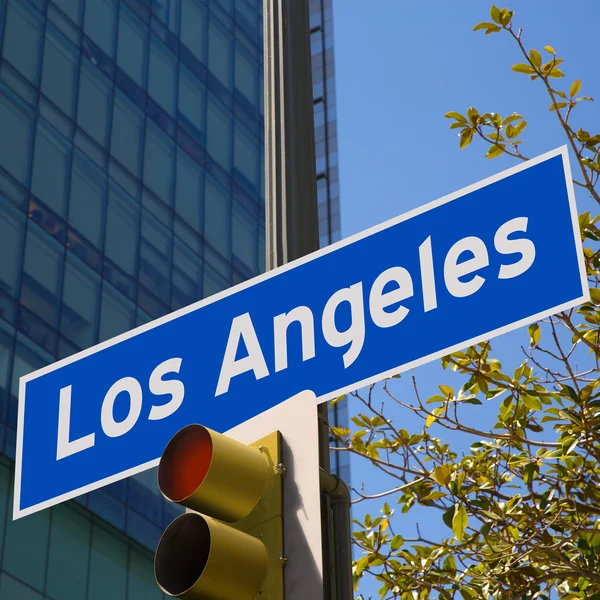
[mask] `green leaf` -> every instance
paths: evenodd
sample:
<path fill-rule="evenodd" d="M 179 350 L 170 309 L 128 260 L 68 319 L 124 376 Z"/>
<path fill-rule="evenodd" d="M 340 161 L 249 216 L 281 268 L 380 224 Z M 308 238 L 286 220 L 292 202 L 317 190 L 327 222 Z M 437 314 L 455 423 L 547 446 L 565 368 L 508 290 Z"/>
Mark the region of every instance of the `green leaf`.
<path fill-rule="evenodd" d="M 569 93 L 570 97 L 574 97 L 580 90 L 581 86 L 581 80 L 575 80 L 571 86 L 570 91 Z"/>
<path fill-rule="evenodd" d="M 455 512 L 455 508 L 456 507 L 452 506 L 450 508 L 443 513 L 442 517 L 443 521 L 448 528 L 452 530 L 452 523 Z"/>
<path fill-rule="evenodd" d="M 544 50 L 545 50 L 549 53 L 555 55 L 556 53 L 556 52 L 552 46 L 546 45 L 548 46 L 544 46 Z"/>
<path fill-rule="evenodd" d="M 334 435 L 338 437 L 343 437 L 347 436 L 351 433 L 350 429 L 337 427 L 332 427 L 331 430 Z"/>
<path fill-rule="evenodd" d="M 493 26 L 486 30 L 485 34 L 488 35 L 501 31 L 501 27 L 499 26 Z"/>
<path fill-rule="evenodd" d="M 539 342 L 541 333 L 540 326 L 536 323 L 529 326 L 528 330 L 530 338 L 530 346 L 537 346 Z"/>
<path fill-rule="evenodd" d="M 516 526 L 510 526 L 509 525 L 508 530 L 514 542 L 518 541 L 519 537 L 519 532 Z"/>
<path fill-rule="evenodd" d="M 549 77 L 560 78 L 564 77 L 564 73 L 559 69 L 557 68 L 553 68 L 548 75 Z"/>
<path fill-rule="evenodd" d="M 530 59 L 533 64 L 539 69 L 541 68 L 542 60 L 542 56 L 537 50 L 533 49 L 530 52 Z"/>
<path fill-rule="evenodd" d="M 537 477 L 539 473 L 539 467 L 537 463 L 529 463 L 524 470 L 524 474 L 523 478 L 524 482 L 528 485 L 532 483 Z"/>
<path fill-rule="evenodd" d="M 521 63 L 517 63 L 511 67 L 512 70 L 519 73 L 531 74 L 535 74 L 536 73 L 535 69 L 528 64 Z"/>
<path fill-rule="evenodd" d="M 489 149 L 485 156 L 485 158 L 490 158 L 488 159 L 496 158 L 503 154 L 504 152 L 505 147 L 503 144 L 497 145 L 499 144 L 493 144 Z"/>
<path fill-rule="evenodd" d="M 526 407 L 532 410 L 541 410 L 542 406 L 540 400 L 537 398 L 524 393 L 522 393 L 520 397 L 521 400 Z"/>
<path fill-rule="evenodd" d="M 465 117 L 459 113 L 455 111 L 449 111 L 451 112 L 447 112 L 444 116 L 447 118 L 452 118 L 462 123 L 466 123 L 467 122 Z"/>
<path fill-rule="evenodd" d="M 515 112 L 513 114 L 507 117 L 502 121 L 502 125 L 506 125 L 515 121 L 519 120 L 523 118 L 522 116 Z"/>
<path fill-rule="evenodd" d="M 462 504 L 458 503 L 455 506 L 454 515 L 452 519 L 452 529 L 456 537 L 461 542 L 464 536 L 464 532 L 467 526 L 468 522 L 468 516 L 465 508 Z"/>
<path fill-rule="evenodd" d="M 460 136 L 460 149 L 464 149 L 466 147 L 471 143 L 473 136 L 473 130 L 469 128 L 468 128 L 464 130 L 463 131 Z"/>

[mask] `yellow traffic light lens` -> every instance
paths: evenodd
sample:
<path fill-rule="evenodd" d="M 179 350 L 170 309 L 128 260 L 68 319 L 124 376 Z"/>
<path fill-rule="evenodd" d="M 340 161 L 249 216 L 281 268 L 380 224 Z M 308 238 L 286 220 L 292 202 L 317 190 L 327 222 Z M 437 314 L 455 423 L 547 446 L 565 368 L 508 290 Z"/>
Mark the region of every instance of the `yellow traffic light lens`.
<path fill-rule="evenodd" d="M 168 444 L 162 456 L 158 472 L 159 487 L 164 495 L 173 502 L 180 502 L 192 495 L 204 481 L 211 465 L 213 453 L 213 446 L 211 436 L 203 426 L 188 426 L 178 432 Z"/>

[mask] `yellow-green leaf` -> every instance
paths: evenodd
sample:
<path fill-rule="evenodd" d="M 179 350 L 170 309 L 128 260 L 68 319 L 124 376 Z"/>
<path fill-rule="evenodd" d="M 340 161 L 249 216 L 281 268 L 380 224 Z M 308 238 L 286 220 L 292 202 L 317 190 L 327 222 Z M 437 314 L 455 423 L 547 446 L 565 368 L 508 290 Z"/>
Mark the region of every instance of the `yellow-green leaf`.
<path fill-rule="evenodd" d="M 516 72 L 528 74 L 534 74 L 536 73 L 535 69 L 528 64 L 522 63 L 517 63 L 511 67 L 512 70 Z"/>
<path fill-rule="evenodd" d="M 573 97 L 580 91 L 581 87 L 581 80 L 575 80 L 571 86 L 569 94 L 570 94 L 570 97 Z"/>
<path fill-rule="evenodd" d="M 549 107 L 549 111 L 553 111 L 564 108 L 566 107 L 568 103 L 564 102 L 557 102 L 559 103 L 555 103 Z"/>
<path fill-rule="evenodd" d="M 455 510 L 454 515 L 452 521 L 452 529 L 456 538 L 461 542 L 464 536 L 464 532 L 467 526 L 468 522 L 468 516 L 465 508 L 462 504 L 458 503 L 455 506 Z"/>
<path fill-rule="evenodd" d="M 537 346 L 539 342 L 541 333 L 540 326 L 536 323 L 529 326 L 528 330 L 530 338 L 530 346 Z"/>
<path fill-rule="evenodd" d="M 466 147 L 471 143 L 473 136 L 473 130 L 469 128 L 466 128 L 460 135 L 460 149 L 464 149 Z"/>
<path fill-rule="evenodd" d="M 501 14 L 499 9 L 493 4 L 492 5 L 490 9 L 490 15 L 495 23 L 500 24 L 501 24 Z"/>
<path fill-rule="evenodd" d="M 549 77 L 560 78 L 564 77 L 564 73 L 559 69 L 558 68 L 554 68 L 550 71 L 549 76 Z"/>
<path fill-rule="evenodd" d="M 454 397 L 454 393 L 453 389 L 448 386 L 444 385 L 440 385 L 438 386 L 439 388 L 443 395 L 444 394 L 446 398 L 450 397 L 450 398 Z"/>
<path fill-rule="evenodd" d="M 539 399 L 533 396 L 528 395 L 523 393 L 520 398 L 524 405 L 528 408 L 532 410 L 541 410 L 541 403 Z"/>
<path fill-rule="evenodd" d="M 430 500 L 434 500 L 446 497 L 446 493 L 439 491 L 434 491 L 427 495 L 427 496 L 420 498 L 421 503 L 422 502 Z"/>
<path fill-rule="evenodd" d="M 493 23 L 487 22 L 482 22 L 477 24 L 473 27 L 473 31 L 477 31 L 479 30 L 497 27 L 498 26 Z"/>
<path fill-rule="evenodd" d="M 504 150 L 504 149 L 503 145 L 499 145 L 495 144 L 491 146 L 486 154 L 485 158 L 495 158 L 503 154 Z"/>
<path fill-rule="evenodd" d="M 459 113 L 455 111 L 449 111 L 451 112 L 447 112 L 444 116 L 447 118 L 452 118 L 462 123 L 466 123 L 466 118 L 462 115 Z"/>
<path fill-rule="evenodd" d="M 511 536 L 515 542 L 518 541 L 519 537 L 519 532 L 516 526 L 510 526 L 509 525 L 508 530 Z"/>
<path fill-rule="evenodd" d="M 542 56 L 537 50 L 533 49 L 530 52 L 530 58 L 532 63 L 539 69 L 541 66 L 542 60 Z"/>
<path fill-rule="evenodd" d="M 404 539 L 399 535 L 395 535 L 392 539 L 390 543 L 390 546 L 393 552 L 399 549 L 404 543 Z"/>
<path fill-rule="evenodd" d="M 549 53 L 554 55 L 556 52 L 552 46 L 546 45 L 545 47 L 544 45 L 544 50 L 545 50 Z"/>
<path fill-rule="evenodd" d="M 432 474 L 433 478 L 438 484 L 443 486 L 447 486 L 451 479 L 451 471 L 449 465 L 440 465 L 435 468 Z"/>

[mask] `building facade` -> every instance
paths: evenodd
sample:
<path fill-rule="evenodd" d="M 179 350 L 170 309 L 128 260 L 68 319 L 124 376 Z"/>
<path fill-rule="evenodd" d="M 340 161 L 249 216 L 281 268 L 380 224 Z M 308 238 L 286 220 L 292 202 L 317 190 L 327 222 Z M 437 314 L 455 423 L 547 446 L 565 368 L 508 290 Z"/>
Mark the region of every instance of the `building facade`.
<path fill-rule="evenodd" d="M 0 598 L 31 600 L 162 599 L 153 579 L 152 553 L 162 531 L 179 511 L 159 496 L 154 469 L 12 523 L 12 482 L 19 376 L 259 274 L 265 266 L 262 53 L 262 0 L 0 0 L 0 455 Z M 339 204 L 331 32 L 331 4 L 311 3 L 320 224 L 322 245 L 339 239 Z"/>

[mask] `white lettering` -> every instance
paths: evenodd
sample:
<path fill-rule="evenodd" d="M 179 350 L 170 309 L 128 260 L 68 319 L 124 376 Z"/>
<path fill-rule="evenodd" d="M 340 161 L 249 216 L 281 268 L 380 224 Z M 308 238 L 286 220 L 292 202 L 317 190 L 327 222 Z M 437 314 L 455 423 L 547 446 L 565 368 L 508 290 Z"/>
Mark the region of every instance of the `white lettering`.
<path fill-rule="evenodd" d="M 476 275 L 468 281 L 460 281 L 459 277 L 463 277 L 489 265 L 489 259 L 487 249 L 485 243 L 478 237 L 470 236 L 462 239 L 455 243 L 449 250 L 444 263 L 444 276 L 446 287 L 451 294 L 456 297 L 465 297 L 473 294 L 479 290 L 485 281 L 483 277 Z M 469 252 L 473 254 L 472 258 L 459 263 L 458 259 L 463 252 Z"/>
<path fill-rule="evenodd" d="M 374 282 L 370 292 L 369 300 L 370 312 L 372 320 L 378 327 L 385 328 L 391 327 L 400 323 L 409 314 L 409 309 L 401 305 L 395 310 L 387 313 L 384 309 L 390 306 L 412 297 L 414 294 L 412 279 L 409 272 L 404 267 L 393 267 L 381 273 Z M 389 282 L 395 282 L 398 287 L 385 293 L 384 288 Z"/>
<path fill-rule="evenodd" d="M 297 321 L 300 325 L 301 329 L 302 349 L 302 360 L 305 361 L 315 357 L 314 317 L 312 312 L 307 306 L 299 306 L 288 313 L 277 315 L 274 320 L 275 371 L 278 372 L 287 368 L 288 364 L 287 335 L 287 330 L 290 324 Z"/>
<path fill-rule="evenodd" d="M 419 246 L 419 253 L 421 276 L 422 284 L 424 312 L 428 312 L 437 308 L 437 298 L 433 260 L 431 235 Z"/>
<path fill-rule="evenodd" d="M 71 441 L 69 440 L 70 434 L 71 396 L 72 390 L 72 386 L 61 388 L 59 399 L 58 428 L 57 447 L 56 460 L 60 460 L 71 455 L 94 446 L 95 442 L 95 434 L 93 433 Z"/>
<path fill-rule="evenodd" d="M 215 395 L 218 396 L 228 391 L 231 379 L 236 376 L 252 370 L 257 380 L 266 377 L 269 373 L 253 324 L 249 312 L 233 319 L 221 369 Z M 248 352 L 248 356 L 235 361 L 240 339 L 243 339 Z"/>
<path fill-rule="evenodd" d="M 521 258 L 515 263 L 508 265 L 501 264 L 498 277 L 500 279 L 508 279 L 516 277 L 522 274 L 528 270 L 534 262 L 536 255 L 536 251 L 535 246 L 530 239 L 524 238 L 509 240 L 508 236 L 512 233 L 519 231 L 526 232 L 528 223 L 528 217 L 520 217 L 511 220 L 503 224 L 497 231 L 494 238 L 494 244 L 497 251 L 502 254 L 512 254 L 517 253 L 521 254 Z"/>
<path fill-rule="evenodd" d="M 101 415 L 101 425 L 104 432 L 108 437 L 119 437 L 130 431 L 137 421 L 141 413 L 143 396 L 142 389 L 138 381 L 132 377 L 125 377 L 113 384 L 106 394 L 102 404 Z M 120 422 L 115 421 L 114 416 L 114 405 L 117 397 L 124 392 L 128 393 L 129 399 L 129 410 L 125 419 Z"/>
<path fill-rule="evenodd" d="M 358 357 L 363 347 L 365 336 L 365 330 L 364 307 L 362 291 L 362 283 L 357 283 L 347 288 L 343 288 L 332 295 L 325 306 L 322 317 L 322 328 L 325 339 L 330 346 L 340 347 L 350 344 L 350 348 L 343 355 L 344 367 L 348 368 Z M 344 331 L 340 332 L 337 328 L 335 322 L 335 316 L 337 309 L 344 302 L 348 302 L 350 306 L 351 318 L 350 326 Z"/>
<path fill-rule="evenodd" d="M 164 380 L 163 376 L 169 373 L 179 373 L 182 362 L 182 358 L 172 358 L 158 365 L 153 371 L 149 380 L 149 388 L 152 394 L 158 396 L 170 394 L 171 398 L 167 403 L 159 406 L 153 405 L 148 416 L 148 420 L 161 420 L 173 414 L 181 405 L 184 399 L 185 390 L 183 382 L 176 379 Z"/>

